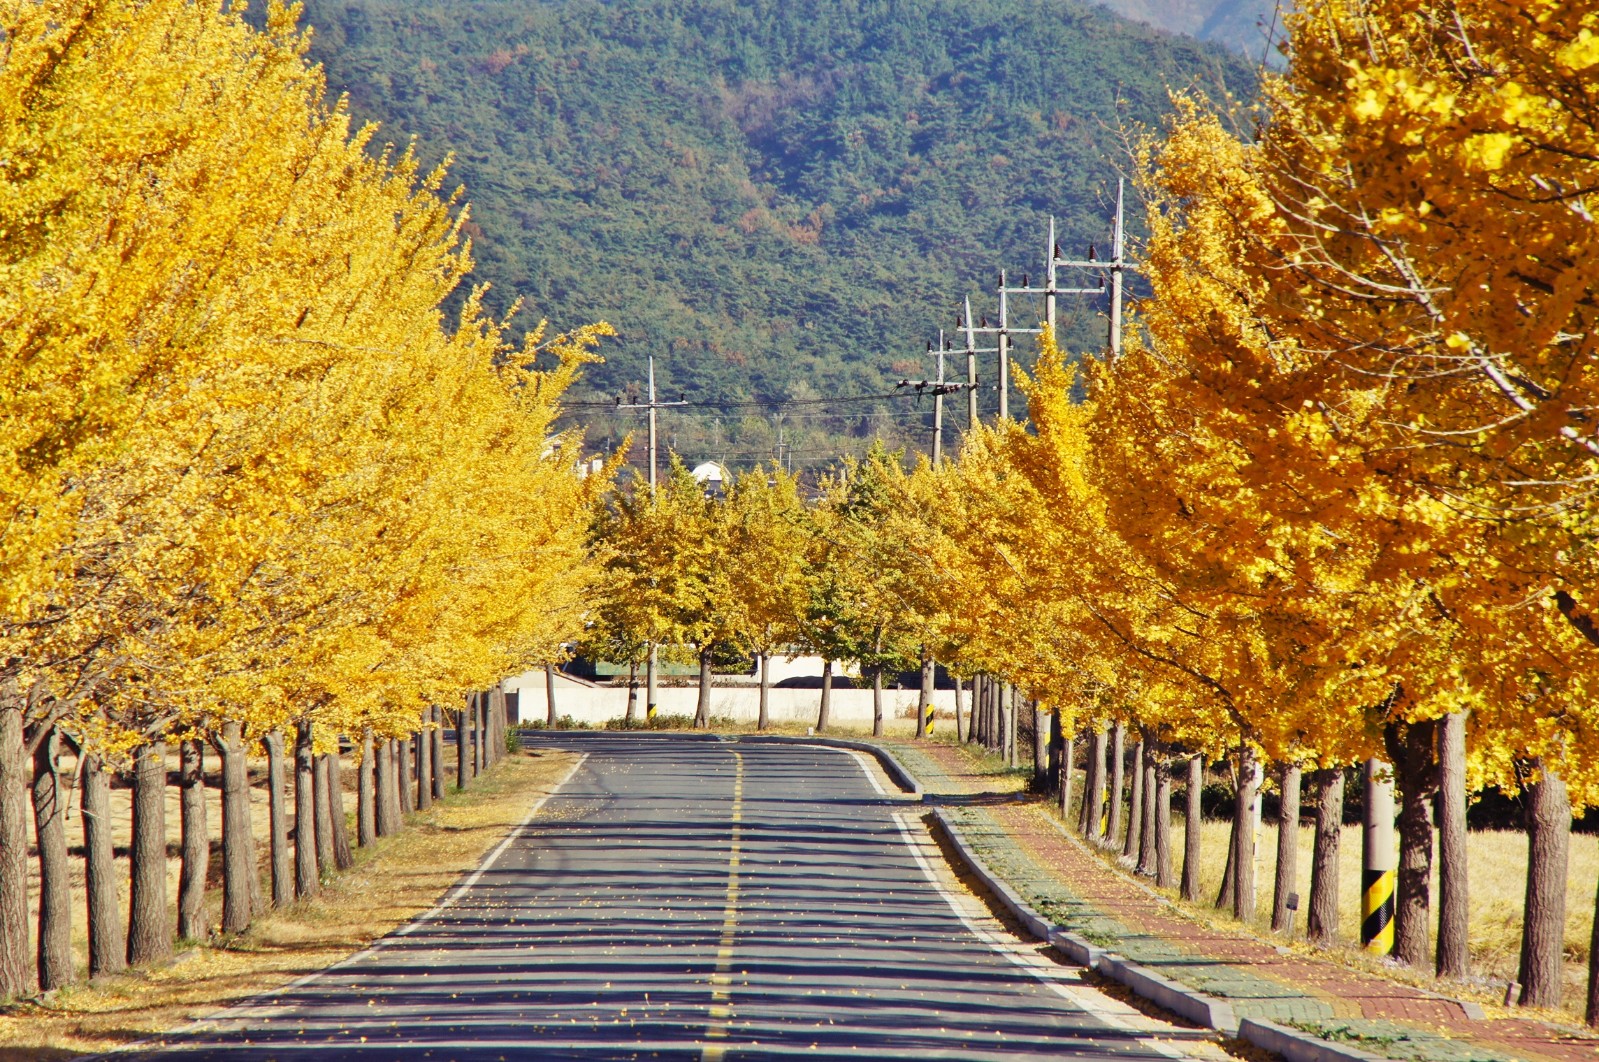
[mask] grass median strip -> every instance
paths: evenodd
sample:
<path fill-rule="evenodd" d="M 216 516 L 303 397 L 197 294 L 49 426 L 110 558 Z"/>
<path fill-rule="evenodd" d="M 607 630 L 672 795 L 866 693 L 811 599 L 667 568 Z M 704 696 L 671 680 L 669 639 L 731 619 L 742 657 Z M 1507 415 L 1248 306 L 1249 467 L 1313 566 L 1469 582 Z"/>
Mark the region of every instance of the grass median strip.
<path fill-rule="evenodd" d="M 107 1050 L 215 1012 L 219 1007 L 280 986 L 338 962 L 431 908 L 523 819 L 530 804 L 562 781 L 577 760 L 576 754 L 550 750 L 514 754 L 429 811 L 410 816 L 405 830 L 358 853 L 355 867 L 330 879 L 318 899 L 262 915 L 246 934 L 183 950 L 172 964 L 64 990 L 46 1001 L 18 1006 L 0 1016 L 0 1062 L 59 1059 Z"/>

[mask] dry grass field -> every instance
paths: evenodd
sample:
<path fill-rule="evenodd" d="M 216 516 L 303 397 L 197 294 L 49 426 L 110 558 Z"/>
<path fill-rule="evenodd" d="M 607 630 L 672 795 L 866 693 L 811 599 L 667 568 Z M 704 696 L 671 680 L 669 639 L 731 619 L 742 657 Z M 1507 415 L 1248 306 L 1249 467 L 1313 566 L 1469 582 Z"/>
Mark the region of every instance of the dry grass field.
<path fill-rule="evenodd" d="M 213 1012 L 226 1003 L 273 988 L 338 961 L 428 909 L 523 817 L 531 803 L 566 775 L 576 759 L 569 753 L 547 751 L 514 754 L 475 781 L 468 793 L 454 793 L 425 813 L 411 815 L 406 830 L 358 853 L 356 867 L 330 879 L 321 897 L 262 917 L 242 938 L 214 941 L 215 946 L 181 945 L 172 964 L 67 988 L 41 1002 L 15 1007 L 0 1015 L 0 1062 L 55 1059 L 109 1049 Z M 265 859 L 266 812 L 262 765 L 252 764 L 252 781 L 256 783 L 254 821 Z M 119 845 L 126 843 L 129 791 L 117 788 L 112 794 L 119 821 Z M 176 856 L 178 839 L 177 790 L 172 787 L 168 815 L 172 854 Z M 79 924 L 74 935 L 80 970 L 86 963 L 84 933 Z M 75 883 L 74 918 L 82 919 L 81 865 Z M 220 886 L 210 891 L 213 924 L 220 919 Z M 220 828 L 220 812 L 214 802 L 208 810 L 213 836 Z M 174 903 L 178 860 L 169 859 Z M 343 778 L 353 786 L 357 771 L 346 768 Z M 80 837 L 75 809 L 71 830 Z"/>

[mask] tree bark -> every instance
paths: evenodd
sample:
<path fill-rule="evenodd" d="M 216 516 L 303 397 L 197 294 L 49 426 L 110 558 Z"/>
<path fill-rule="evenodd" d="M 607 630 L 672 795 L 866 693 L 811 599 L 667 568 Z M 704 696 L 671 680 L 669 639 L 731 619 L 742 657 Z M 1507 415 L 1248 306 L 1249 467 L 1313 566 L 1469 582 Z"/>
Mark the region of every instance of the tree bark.
<path fill-rule="evenodd" d="M 1146 753 L 1144 741 L 1140 740 L 1134 744 L 1132 758 L 1132 772 L 1130 802 L 1130 815 L 1122 852 L 1124 858 L 1131 859 L 1140 851 L 1141 833 L 1143 826 L 1143 809 L 1145 797 L 1143 785 L 1143 769 Z"/>
<path fill-rule="evenodd" d="M 327 790 L 329 798 L 329 812 L 334 866 L 341 871 L 353 867 L 354 861 L 349 841 L 342 775 L 342 766 L 340 752 L 336 751 L 327 756 Z"/>
<path fill-rule="evenodd" d="M 263 742 L 267 750 L 268 762 L 269 817 L 272 902 L 273 908 L 284 908 L 293 902 L 294 891 L 292 863 L 288 843 L 288 817 L 286 805 L 286 772 L 284 738 L 281 730 L 274 730 L 265 735 Z"/>
<path fill-rule="evenodd" d="M 715 644 L 707 644 L 701 650 L 699 656 L 699 684 L 695 722 L 696 729 L 708 729 L 710 724 L 710 709 L 712 674 L 712 657 Z M 828 693 L 826 676 L 830 674 L 830 661 L 824 675 L 823 706 L 825 710 Z"/>
<path fill-rule="evenodd" d="M 1105 840 L 1108 845 L 1114 847 L 1121 836 L 1124 823 L 1124 799 L 1126 747 L 1126 728 L 1122 721 L 1118 720 L 1112 725 L 1109 741 L 1109 768 L 1108 828 Z M 1135 767 L 1135 778 L 1132 784 L 1135 790 L 1141 785 L 1141 760 Z M 1129 835 L 1134 827 L 1128 822 L 1127 828 Z"/>
<path fill-rule="evenodd" d="M 1439 883 L 1439 922 L 1435 967 L 1438 977 L 1466 978 L 1470 971 L 1468 910 L 1467 798 L 1465 774 L 1466 745 L 1464 713 L 1456 712 L 1441 719 L 1436 731 L 1438 751 Z"/>
<path fill-rule="evenodd" d="M 88 943 L 88 969 L 90 978 L 121 972 L 126 968 L 125 940 L 115 876 L 114 851 L 110 798 L 110 779 L 99 756 L 91 754 L 85 756 L 81 777 L 82 790 L 80 798 L 83 824 Z"/>
<path fill-rule="evenodd" d="M 320 877 L 317 859 L 315 781 L 312 747 L 312 725 L 307 722 L 299 722 L 296 727 L 295 760 L 295 824 L 294 828 L 295 898 L 301 900 L 316 896 L 320 889 Z"/>
<path fill-rule="evenodd" d="M 880 666 L 873 669 L 873 736 L 882 738 L 884 721 L 883 711 L 882 686 L 882 670 Z"/>
<path fill-rule="evenodd" d="M 485 727 L 487 694 L 479 693 L 473 696 L 470 702 L 471 728 L 471 777 L 476 778 L 482 771 L 486 765 L 485 755 L 486 743 Z M 384 798 L 384 791 L 380 786 L 380 800 Z M 386 741 L 385 749 L 389 748 Z"/>
<path fill-rule="evenodd" d="M 358 768 L 357 844 L 365 849 L 374 844 L 377 836 L 376 827 L 376 809 L 375 766 L 376 750 L 371 727 L 365 727 L 362 734 L 361 759 Z"/>
<path fill-rule="evenodd" d="M 1185 852 L 1180 893 L 1181 899 L 1196 903 L 1200 900 L 1200 858 L 1203 778 L 1204 767 L 1203 758 L 1196 754 L 1189 759 L 1185 798 Z"/>
<path fill-rule="evenodd" d="M 958 676 L 952 676 L 954 688 L 955 738 L 958 743 L 965 741 L 962 714 L 962 679 Z"/>
<path fill-rule="evenodd" d="M 816 728 L 818 733 L 824 732 L 830 724 L 831 694 L 833 669 L 833 661 L 827 658 L 824 662 L 824 667 L 821 681 L 822 683 Z"/>
<path fill-rule="evenodd" d="M 1398 816 L 1399 850 L 1396 896 L 1394 958 L 1415 968 L 1425 965 L 1432 951 L 1430 937 L 1430 902 L 1433 844 L 1432 799 L 1436 789 L 1435 724 L 1431 721 L 1390 727 L 1387 736 L 1400 787 L 1401 802 Z"/>
<path fill-rule="evenodd" d="M 179 884 L 177 934 L 180 939 L 201 942 L 209 938 L 210 928 L 207 923 L 205 895 L 209 867 L 210 845 L 206 808 L 203 745 L 200 739 L 194 738 L 180 743 L 180 816 L 181 862 Z"/>
<path fill-rule="evenodd" d="M 22 704 L 8 697 L 0 706 L 0 1001 L 30 996 L 37 988 L 35 956 L 29 954 L 28 853 L 28 778 Z"/>
<path fill-rule="evenodd" d="M 1565 913 L 1565 896 L 1568 872 L 1571 809 L 1564 781 L 1554 774 L 1545 761 L 1539 760 L 1532 765 L 1542 773 L 1540 779 L 1525 786 L 1529 858 L 1520 964 L 1521 1004 L 1557 1010 L 1561 1000 Z"/>
<path fill-rule="evenodd" d="M 470 769 L 470 754 L 469 750 L 470 734 L 470 707 L 473 696 L 469 695 L 464 705 L 455 710 L 457 739 L 456 748 L 456 788 L 461 791 L 465 788 Z"/>
<path fill-rule="evenodd" d="M 1253 919 L 1256 907 L 1255 841 L 1254 819 L 1258 789 L 1254 752 L 1247 743 L 1241 743 L 1239 759 L 1239 782 L 1238 786 L 1235 872 L 1236 882 L 1234 916 L 1246 923 Z"/>
<path fill-rule="evenodd" d="M 1296 890 L 1298 875 L 1298 834 L 1300 814 L 1302 770 L 1297 764 L 1283 764 L 1280 776 L 1281 795 L 1278 822 L 1278 838 L 1273 900 L 1272 929 L 1277 932 L 1288 932 L 1291 928 L 1292 914 L 1288 906 L 1289 895 Z"/>
<path fill-rule="evenodd" d="M 766 730 L 769 726 L 770 655 L 762 651 L 758 656 L 760 672 L 757 729 Z"/>
<path fill-rule="evenodd" d="M 1142 802 L 1139 852 L 1136 872 L 1147 877 L 1155 876 L 1155 807 L 1153 795 L 1156 784 L 1156 766 L 1153 757 L 1145 754 L 1142 772 L 1142 788 L 1146 798 Z"/>
<path fill-rule="evenodd" d="M 392 770 L 389 739 L 374 739 L 373 754 L 373 792 L 372 797 L 375 835 L 380 838 L 391 836 L 397 829 L 394 813 L 394 807 L 388 795 L 393 786 L 391 778 Z"/>
<path fill-rule="evenodd" d="M 1337 942 L 1339 922 L 1339 851 L 1344 810 L 1345 772 L 1339 768 L 1318 770 L 1315 834 L 1313 850 L 1311 883 L 1307 917 L 1307 938 L 1315 944 L 1328 948 Z"/>
<path fill-rule="evenodd" d="M 1590 941 L 1590 947 L 1588 973 L 1588 994 L 1585 1012 L 1585 1021 L 1590 1027 L 1599 1028 L 1599 894 L 1596 895 L 1594 918 Z"/>
<path fill-rule="evenodd" d="M 313 761 L 317 860 L 322 872 L 330 872 L 338 866 L 334 851 L 331 776 L 328 754 L 316 755 Z"/>
<path fill-rule="evenodd" d="M 414 807 L 414 800 L 411 773 L 412 751 L 412 737 L 407 735 L 393 738 L 395 790 L 397 808 L 396 823 L 403 823 L 406 811 Z M 492 718 L 488 732 L 493 733 Z M 494 744 L 490 743 L 489 748 L 495 748 Z"/>
<path fill-rule="evenodd" d="M 1077 829 L 1085 838 L 1089 836 L 1089 823 L 1090 807 L 1092 803 L 1091 786 L 1093 777 L 1092 762 L 1092 753 L 1093 747 L 1092 730 L 1083 737 L 1085 748 L 1084 781 L 1083 792 L 1079 801 Z"/>
<path fill-rule="evenodd" d="M 636 710 L 638 689 L 637 684 L 637 661 L 632 661 L 629 666 L 628 691 L 624 720 L 624 725 L 630 729 L 636 722 L 637 714 Z"/>
<path fill-rule="evenodd" d="M 558 718 L 556 704 L 554 666 L 547 664 L 545 668 L 547 703 L 547 715 L 546 724 L 548 728 L 552 729 L 556 727 Z"/>
<path fill-rule="evenodd" d="M 445 721 L 444 709 L 440 706 L 435 705 L 430 710 L 432 720 L 434 724 L 431 734 L 433 771 L 431 777 L 432 796 L 435 801 L 441 801 L 445 798 L 446 788 L 445 737 L 444 733 Z"/>
<path fill-rule="evenodd" d="M 419 730 L 415 736 L 416 774 L 415 808 L 420 811 L 425 811 L 431 808 L 433 797 L 432 777 L 434 769 L 431 753 L 431 733 L 427 730 Z"/>
<path fill-rule="evenodd" d="M 1075 738 L 1064 738 L 1063 750 L 1061 756 L 1059 785 L 1060 809 L 1063 820 L 1069 818 L 1072 795 L 1075 749 L 1076 743 Z"/>
<path fill-rule="evenodd" d="M 240 722 L 223 722 L 218 746 L 222 761 L 222 790 L 221 799 L 222 821 L 223 893 L 222 931 L 229 934 L 243 933 L 248 928 L 258 910 L 259 880 L 252 826 L 248 765 Z"/>
<path fill-rule="evenodd" d="M 1096 726 L 1092 731 L 1090 747 L 1090 758 L 1085 798 L 1088 802 L 1087 825 L 1087 835 L 1091 841 L 1102 844 L 1104 839 L 1104 822 L 1102 811 L 1105 792 L 1106 760 L 1106 733 Z"/>
<path fill-rule="evenodd" d="M 1046 717 L 1037 700 L 1030 701 L 1032 726 L 1034 784 L 1041 789 L 1047 786 L 1050 776 L 1050 748 L 1047 738 L 1047 722 Z"/>
<path fill-rule="evenodd" d="M 40 989 L 49 991 L 63 987 L 73 981 L 73 965 L 71 945 L 71 897 L 69 861 L 58 767 L 59 732 L 52 728 L 35 743 L 33 758 L 32 806 L 39 857 L 40 889 L 37 942 L 37 972 Z"/>
<path fill-rule="evenodd" d="M 1171 771 L 1169 762 L 1156 761 L 1152 765 L 1156 773 L 1156 779 L 1153 796 L 1154 810 L 1156 881 L 1157 887 L 1170 888 L 1176 883 L 1171 848 Z"/>
<path fill-rule="evenodd" d="M 127 952 L 128 964 L 137 966 L 166 960 L 172 955 L 171 927 L 168 916 L 167 845 L 165 818 L 166 746 L 164 740 L 155 740 L 140 748 L 136 754 L 133 777 L 132 836 L 130 847 L 130 901 Z"/>

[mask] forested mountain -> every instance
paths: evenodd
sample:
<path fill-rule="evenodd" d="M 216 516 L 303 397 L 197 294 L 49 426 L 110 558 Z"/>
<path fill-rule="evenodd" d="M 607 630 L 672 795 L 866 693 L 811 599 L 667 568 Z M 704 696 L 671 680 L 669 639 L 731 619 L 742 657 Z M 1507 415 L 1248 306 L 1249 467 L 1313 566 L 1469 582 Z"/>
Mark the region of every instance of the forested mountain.
<path fill-rule="evenodd" d="M 998 268 L 1038 271 L 1048 216 L 1058 216 L 1063 249 L 1105 243 L 1124 126 L 1156 119 L 1173 87 L 1248 94 L 1252 68 L 1224 50 L 1126 21 L 1103 9 L 1055 0 L 471 0 L 308 0 L 305 19 L 314 29 L 313 55 L 359 115 L 384 122 L 383 140 L 417 137 L 424 159 L 454 153 L 453 177 L 466 183 L 479 278 L 493 283 L 492 309 L 524 296 L 528 323 L 546 315 L 557 328 L 605 318 L 621 332 L 586 382 L 590 398 L 609 397 L 642 379 L 645 354 L 655 353 L 663 389 L 708 404 L 668 414 L 666 432 L 691 458 L 725 452 L 734 465 L 771 453 L 780 419 L 797 466 L 836 453 L 841 435 L 863 440 L 886 425 L 908 426 L 912 409 L 865 404 L 785 406 L 777 417 L 775 402 L 883 393 L 899 376 L 931 373 L 923 344 L 952 322 L 961 295 L 992 288 Z M 1104 326 L 1087 306 L 1074 318 L 1074 341 L 1098 345 Z M 639 423 L 586 410 L 597 443 Z"/>
<path fill-rule="evenodd" d="M 1287 38 L 1282 17 L 1293 10 L 1292 0 L 1099 0 L 1107 7 L 1118 14 L 1172 33 L 1185 34 L 1202 40 L 1225 45 L 1257 63 L 1265 58 L 1280 66 L 1282 58 L 1274 46 Z"/>

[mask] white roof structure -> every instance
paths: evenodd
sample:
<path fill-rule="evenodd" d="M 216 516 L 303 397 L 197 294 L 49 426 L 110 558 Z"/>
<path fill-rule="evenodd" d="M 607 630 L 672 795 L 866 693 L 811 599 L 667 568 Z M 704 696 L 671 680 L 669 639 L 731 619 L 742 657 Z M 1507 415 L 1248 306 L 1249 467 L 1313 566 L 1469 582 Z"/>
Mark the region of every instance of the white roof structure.
<path fill-rule="evenodd" d="M 703 484 L 722 484 L 727 477 L 724 469 L 718 463 L 708 461 L 693 467 L 691 474 L 696 482 Z"/>

